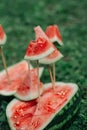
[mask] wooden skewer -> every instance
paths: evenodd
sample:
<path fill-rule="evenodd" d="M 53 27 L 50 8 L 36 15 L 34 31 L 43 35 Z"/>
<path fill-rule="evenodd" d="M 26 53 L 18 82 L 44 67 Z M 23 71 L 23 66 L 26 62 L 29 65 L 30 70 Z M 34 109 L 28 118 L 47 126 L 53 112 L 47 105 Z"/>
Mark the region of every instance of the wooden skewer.
<path fill-rule="evenodd" d="M 7 75 L 8 83 L 10 83 L 10 81 L 9 74 L 8 74 L 6 62 L 3 51 L 0 45 L 0 51 L 2 58 L 2 60 L 4 67 L 5 70 Z"/>
<path fill-rule="evenodd" d="M 53 63 L 53 79 L 54 88 L 55 90 L 55 85 L 56 77 L 56 73 L 55 75 L 56 69 L 55 71 L 56 67 L 55 69 L 55 63 Z"/>
<path fill-rule="evenodd" d="M 31 61 L 27 60 L 28 64 L 28 70 L 30 74 L 30 62 Z"/>
<path fill-rule="evenodd" d="M 53 91 L 54 89 L 54 82 L 52 74 L 50 67 L 50 65 L 48 65 L 48 69 L 50 76 L 50 78 L 52 83 Z"/>
<path fill-rule="evenodd" d="M 35 61 L 37 62 L 37 70 L 38 82 L 38 100 L 39 98 L 38 102 L 39 104 L 40 100 L 40 86 L 39 73 L 39 60 Z"/>
<path fill-rule="evenodd" d="M 27 60 L 28 66 L 28 73 L 30 81 L 31 83 L 31 79 L 30 70 L 30 62 L 31 61 Z"/>

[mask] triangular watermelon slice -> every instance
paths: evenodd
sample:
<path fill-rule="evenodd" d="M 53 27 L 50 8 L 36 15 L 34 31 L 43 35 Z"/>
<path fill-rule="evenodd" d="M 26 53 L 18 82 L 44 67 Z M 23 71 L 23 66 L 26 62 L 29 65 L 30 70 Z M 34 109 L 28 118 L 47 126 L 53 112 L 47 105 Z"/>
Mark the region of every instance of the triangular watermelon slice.
<path fill-rule="evenodd" d="M 0 45 L 2 45 L 6 43 L 6 39 L 7 39 L 6 35 L 2 27 L 2 25 L 0 25 Z"/>
<path fill-rule="evenodd" d="M 28 71 L 28 65 L 26 61 L 23 60 L 9 67 L 8 68 L 8 73 L 11 81 L 10 82 L 12 83 L 8 83 L 7 75 L 6 74 L 5 70 L 0 71 L 0 95 L 9 96 L 14 94 L 21 83 L 25 77 Z M 41 77 L 43 71 L 43 67 L 40 67 L 39 70 L 40 70 L 39 73 L 39 77 Z M 36 73 L 36 69 L 32 69 L 35 71 L 32 72 Z M 34 68 L 30 65 L 30 69 Z"/>
<path fill-rule="evenodd" d="M 57 25 L 51 25 L 47 27 L 45 32 L 46 34 L 49 38 L 51 42 L 55 43 L 56 41 L 59 45 L 63 45 L 62 39 L 59 29 Z"/>
<path fill-rule="evenodd" d="M 38 97 L 38 80 L 37 69 L 33 69 L 31 70 L 28 72 L 27 72 L 26 76 L 23 81 L 17 89 L 15 95 L 16 97 L 22 100 L 27 101 L 34 99 Z M 40 88 L 40 94 L 42 94 L 43 90 L 43 84 L 41 81 L 39 86 Z"/>
<path fill-rule="evenodd" d="M 29 45 L 26 51 L 26 53 L 24 59 L 29 60 L 38 60 L 47 56 L 53 52 L 54 50 L 54 48 L 52 44 L 49 43 L 51 42 L 49 42 L 44 38 L 39 37 L 38 39 L 34 41 L 30 41 Z"/>

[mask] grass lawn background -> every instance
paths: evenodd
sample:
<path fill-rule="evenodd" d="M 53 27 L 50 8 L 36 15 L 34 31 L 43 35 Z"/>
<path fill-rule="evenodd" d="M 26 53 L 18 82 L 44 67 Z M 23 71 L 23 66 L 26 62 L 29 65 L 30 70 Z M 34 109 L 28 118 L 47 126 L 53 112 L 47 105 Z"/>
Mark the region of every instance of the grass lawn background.
<path fill-rule="evenodd" d="M 73 0 L 69 1 L 63 0 L 30 0 L 32 1 L 26 0 L 0 0 L 0 24 L 2 24 L 5 31 L 7 35 L 7 42 L 4 46 L 3 48 L 5 56 L 7 63 L 8 66 L 13 64 L 23 59 L 25 54 L 26 49 L 30 40 L 34 39 L 34 33 L 33 28 L 38 25 L 39 25 L 45 30 L 47 26 L 52 24 L 56 24 L 58 25 L 63 39 L 64 44 L 65 45 L 59 48 L 62 53 L 64 56 L 64 58 L 60 60 L 60 61 L 56 63 L 56 77 L 57 81 L 72 82 L 73 82 L 77 83 L 80 88 L 82 93 L 82 97 L 80 110 L 78 115 L 72 123 L 72 125 L 66 130 L 86 130 L 87 128 L 87 2 L 86 0 L 80 1 L 82 0 Z M 6 106 L 10 100 L 1 96 L 0 97 L 0 130 L 10 130 L 8 126 L 8 125 L 5 114 Z M 47 71 L 45 70 L 41 80 L 44 82 L 48 82 L 49 80 Z M 3 68 L 1 57 L 0 58 L 0 70 L 4 69 Z"/>

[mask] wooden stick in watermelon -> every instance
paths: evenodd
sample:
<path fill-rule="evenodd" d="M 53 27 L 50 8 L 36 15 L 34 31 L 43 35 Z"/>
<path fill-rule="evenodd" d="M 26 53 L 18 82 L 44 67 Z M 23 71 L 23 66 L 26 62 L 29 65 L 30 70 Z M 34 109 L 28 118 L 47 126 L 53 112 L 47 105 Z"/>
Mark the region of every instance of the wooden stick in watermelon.
<path fill-rule="evenodd" d="M 53 45 L 49 45 L 52 44 L 47 40 L 44 38 L 40 37 L 35 40 L 30 41 L 29 45 L 26 51 L 26 53 L 24 59 L 27 60 L 33 60 L 37 61 L 37 66 L 38 80 L 38 97 L 40 97 L 40 89 L 39 86 L 40 88 L 39 74 L 39 61 L 38 60 L 43 58 L 47 56 L 53 52 L 54 50 L 54 49 Z"/>
<path fill-rule="evenodd" d="M 6 43 L 6 39 L 7 39 L 6 35 L 2 27 L 2 25 L 0 25 L 0 51 L 2 58 L 2 60 L 4 67 L 5 70 L 7 75 L 8 83 L 10 83 L 9 75 L 8 72 L 5 58 L 3 50 L 1 46 L 5 44 Z"/>
<path fill-rule="evenodd" d="M 50 75 L 50 78 L 52 83 L 53 91 L 54 89 L 54 82 L 52 72 L 49 64 L 48 66 L 48 70 Z"/>
<path fill-rule="evenodd" d="M 55 48 L 54 52 L 52 53 L 48 56 L 44 58 L 39 60 L 39 62 L 43 64 L 48 65 L 48 69 L 49 73 L 50 73 L 50 77 L 53 87 L 54 85 L 53 90 L 55 86 L 56 77 L 55 79 L 56 75 L 55 72 L 56 72 L 55 68 L 56 70 L 55 63 L 56 62 L 62 58 L 63 56 L 58 49 Z M 51 63 L 52 65 L 52 71 L 51 73 L 50 65 Z M 52 75 L 52 73 L 53 73 L 53 74 Z M 50 70 L 50 71 L 49 71 L 49 70 Z"/>
<path fill-rule="evenodd" d="M 45 32 L 48 37 L 53 44 L 56 42 L 57 43 L 60 45 L 63 45 L 62 39 L 59 29 L 57 25 L 51 25 L 47 27 Z M 56 70 L 54 69 L 56 69 L 55 64 L 53 61 L 53 75 L 54 85 L 55 87 L 55 83 L 56 79 L 55 80 L 56 75 L 55 74 Z M 62 55 L 61 53 L 57 54 L 61 56 L 59 56 L 61 59 Z M 55 51 L 54 53 L 56 54 Z M 57 52 L 57 51 L 56 50 L 56 52 Z"/>
<path fill-rule="evenodd" d="M 55 63 L 53 63 L 53 82 L 55 88 L 56 76 L 56 70 Z"/>
<path fill-rule="evenodd" d="M 38 26 L 34 28 L 36 39 L 40 38 L 38 37 L 44 38 L 49 42 L 50 48 L 52 46 L 54 49 L 55 51 L 55 49 L 54 45 L 53 45 L 48 37 L 45 33 L 40 26 Z M 54 86 L 54 83 L 52 73 L 50 67 L 50 65 L 48 65 L 48 70 L 50 75 L 51 83 L 52 81 L 52 86 Z M 51 61 L 50 60 L 45 62 L 44 62 L 46 58 L 50 56 L 49 55 L 51 55 L 55 52 L 54 51 L 50 54 L 46 57 L 42 59 L 39 60 L 42 61 L 45 65 L 45 63 L 48 64 L 50 63 L 47 63 Z M 49 49 L 49 48 L 48 47 L 48 49 Z M 48 58 L 48 59 L 49 59 L 50 58 Z"/>
<path fill-rule="evenodd" d="M 30 74 L 30 60 L 27 60 L 28 66 L 28 70 Z"/>
<path fill-rule="evenodd" d="M 36 61 L 37 66 L 37 70 L 38 82 L 38 97 L 39 101 L 38 102 L 40 101 L 40 85 L 39 72 L 39 60 Z"/>

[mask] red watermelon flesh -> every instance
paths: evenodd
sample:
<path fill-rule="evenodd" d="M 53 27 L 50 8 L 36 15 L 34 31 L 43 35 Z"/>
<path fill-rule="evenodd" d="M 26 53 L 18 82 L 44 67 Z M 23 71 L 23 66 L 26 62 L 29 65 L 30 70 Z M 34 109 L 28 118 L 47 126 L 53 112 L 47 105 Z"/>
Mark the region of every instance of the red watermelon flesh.
<path fill-rule="evenodd" d="M 51 43 L 49 38 L 45 33 L 40 26 L 36 26 L 34 29 L 35 33 L 36 40 L 37 39 L 40 37 L 45 38 L 49 43 L 49 45 L 50 43 L 52 47 L 54 45 Z"/>
<path fill-rule="evenodd" d="M 30 123 L 29 128 L 31 130 L 41 130 L 45 128 L 48 122 L 52 122 L 50 121 L 55 117 L 56 113 L 57 112 L 67 103 L 74 92 L 72 85 L 68 84 L 64 84 L 60 83 L 61 84 L 56 84 L 55 88 L 55 92 L 54 93 L 52 88 L 49 89 L 49 87 L 43 94 L 41 98 L 38 106 L 34 114 Z M 52 85 L 50 83 L 49 86 L 47 85 L 48 87 Z"/>
<path fill-rule="evenodd" d="M 29 127 L 28 126 L 30 122 L 34 112 L 35 112 L 36 108 L 37 101 L 36 100 L 28 101 L 30 102 L 25 102 L 15 99 L 13 99 L 9 104 L 6 110 L 6 111 L 8 118 L 9 123 L 11 128 L 13 129 L 11 130 L 23 130 L 21 129 L 26 130 L 28 130 Z"/>
<path fill-rule="evenodd" d="M 34 41 L 30 41 L 29 45 L 26 51 L 26 53 L 24 59 L 35 60 L 37 60 L 43 58 L 53 52 L 54 50 L 53 46 L 49 44 L 49 43 L 45 38 L 41 38 L 39 37 L 38 39 Z"/>
<path fill-rule="evenodd" d="M 38 80 L 37 69 L 32 69 L 31 71 L 30 69 L 30 73 L 29 71 L 21 84 L 17 89 L 16 93 L 15 94 L 16 97 L 22 100 L 25 100 L 26 101 L 34 99 L 38 97 Z M 41 81 L 39 86 L 40 88 L 40 94 L 42 94 L 43 90 L 43 84 Z"/>
<path fill-rule="evenodd" d="M 6 35 L 2 27 L 2 25 L 0 25 L 0 45 L 1 45 L 5 44 L 6 40 Z"/>
<path fill-rule="evenodd" d="M 45 64 L 50 64 L 55 62 L 61 59 L 63 56 L 60 52 L 60 51 L 55 48 L 54 52 L 51 52 L 53 53 L 44 58 L 39 60 L 40 63 Z"/>
<path fill-rule="evenodd" d="M 6 114 L 8 119 L 9 124 L 12 129 L 13 130 L 41 130 L 45 128 L 53 119 L 58 112 L 66 105 L 76 92 L 77 90 L 77 86 L 75 84 L 69 83 L 64 83 L 60 82 L 62 83 L 56 83 L 55 90 L 56 91 L 53 91 L 51 83 L 45 84 L 45 90 L 43 94 L 41 96 L 38 105 L 38 101 L 34 100 L 26 102 L 23 102 L 16 100 L 11 101 L 8 105 L 6 110 Z"/>
<path fill-rule="evenodd" d="M 38 26 L 34 28 L 35 34 L 36 39 L 40 38 L 38 37 L 44 38 L 48 41 L 49 45 L 54 48 L 54 46 L 47 35 L 46 34 L 42 29 L 40 26 Z"/>
<path fill-rule="evenodd" d="M 59 45 L 63 45 L 62 39 L 59 29 L 57 25 L 51 25 L 47 27 L 45 32 L 47 36 L 48 36 L 51 42 L 58 42 Z"/>

